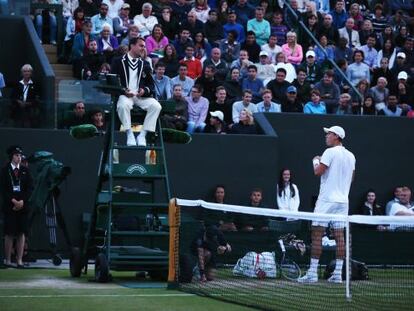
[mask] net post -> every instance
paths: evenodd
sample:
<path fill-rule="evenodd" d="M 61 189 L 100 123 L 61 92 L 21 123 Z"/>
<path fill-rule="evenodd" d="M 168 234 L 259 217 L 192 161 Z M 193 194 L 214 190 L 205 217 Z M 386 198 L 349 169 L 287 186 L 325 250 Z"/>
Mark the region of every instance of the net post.
<path fill-rule="evenodd" d="M 169 238 L 169 261 L 168 284 L 167 289 L 174 289 L 178 288 L 178 274 L 177 276 L 179 261 L 179 238 L 180 216 L 180 207 L 177 205 L 176 198 L 172 198 L 169 202 L 169 210 L 168 214 L 169 230 L 170 235 Z"/>
<path fill-rule="evenodd" d="M 346 257 L 346 299 L 347 301 L 351 301 L 351 297 L 352 297 L 350 290 L 350 224 L 349 217 L 346 217 L 345 237 Z"/>

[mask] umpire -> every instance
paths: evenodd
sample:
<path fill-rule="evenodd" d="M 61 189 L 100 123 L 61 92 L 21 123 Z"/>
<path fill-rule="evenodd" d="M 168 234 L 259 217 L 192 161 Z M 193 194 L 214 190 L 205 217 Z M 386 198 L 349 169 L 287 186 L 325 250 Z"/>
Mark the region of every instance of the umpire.
<path fill-rule="evenodd" d="M 5 263 L 6 267 L 12 267 L 11 262 L 11 255 L 14 237 L 16 240 L 17 255 L 16 256 L 17 268 L 24 268 L 22 259 L 24 250 L 25 240 L 28 229 L 28 213 L 29 215 L 28 200 L 32 191 L 32 178 L 27 167 L 21 164 L 23 150 L 18 146 L 10 146 L 7 150 L 9 161 L 6 166 L 2 168 L 0 175 L 0 189 L 3 199 L 2 204 L 2 208 L 4 215 L 5 252 Z"/>

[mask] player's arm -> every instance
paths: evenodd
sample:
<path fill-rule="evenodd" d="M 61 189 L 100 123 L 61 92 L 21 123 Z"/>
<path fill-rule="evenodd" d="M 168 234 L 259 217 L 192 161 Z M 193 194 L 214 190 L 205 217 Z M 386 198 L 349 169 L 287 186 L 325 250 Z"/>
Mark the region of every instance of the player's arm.
<path fill-rule="evenodd" d="M 313 163 L 314 173 L 316 176 L 320 176 L 323 175 L 328 167 L 324 164 L 320 162 L 321 157 L 319 156 L 315 156 L 313 159 Z"/>

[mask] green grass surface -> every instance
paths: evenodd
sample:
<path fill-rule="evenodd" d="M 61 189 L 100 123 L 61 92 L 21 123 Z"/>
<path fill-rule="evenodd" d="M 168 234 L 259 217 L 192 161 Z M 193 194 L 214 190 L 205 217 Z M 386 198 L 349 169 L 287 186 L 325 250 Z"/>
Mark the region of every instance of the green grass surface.
<path fill-rule="evenodd" d="M 161 289 L 143 289 L 127 288 L 120 285 L 124 282 L 133 283 L 138 281 L 128 273 L 114 273 L 114 283 L 101 284 L 87 281 L 94 272 L 90 271 L 88 276 L 84 276 L 79 279 L 70 278 L 68 270 L 42 269 L 28 269 L 22 270 L 12 269 L 0 270 L 0 311 L 54 311 L 80 311 L 84 310 L 91 311 L 101 311 L 154 310 L 158 311 L 167 310 L 207 310 L 222 311 L 250 310 L 247 308 L 174 290 Z"/>

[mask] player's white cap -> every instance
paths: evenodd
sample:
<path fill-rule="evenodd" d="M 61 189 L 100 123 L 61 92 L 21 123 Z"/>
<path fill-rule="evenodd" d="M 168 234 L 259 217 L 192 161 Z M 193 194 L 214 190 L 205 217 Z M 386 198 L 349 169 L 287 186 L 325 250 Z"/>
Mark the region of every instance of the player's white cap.
<path fill-rule="evenodd" d="M 330 132 L 335 134 L 342 139 L 346 138 L 345 137 L 345 132 L 343 128 L 339 126 L 333 126 L 329 128 L 323 128 L 325 133 L 329 133 Z"/>

